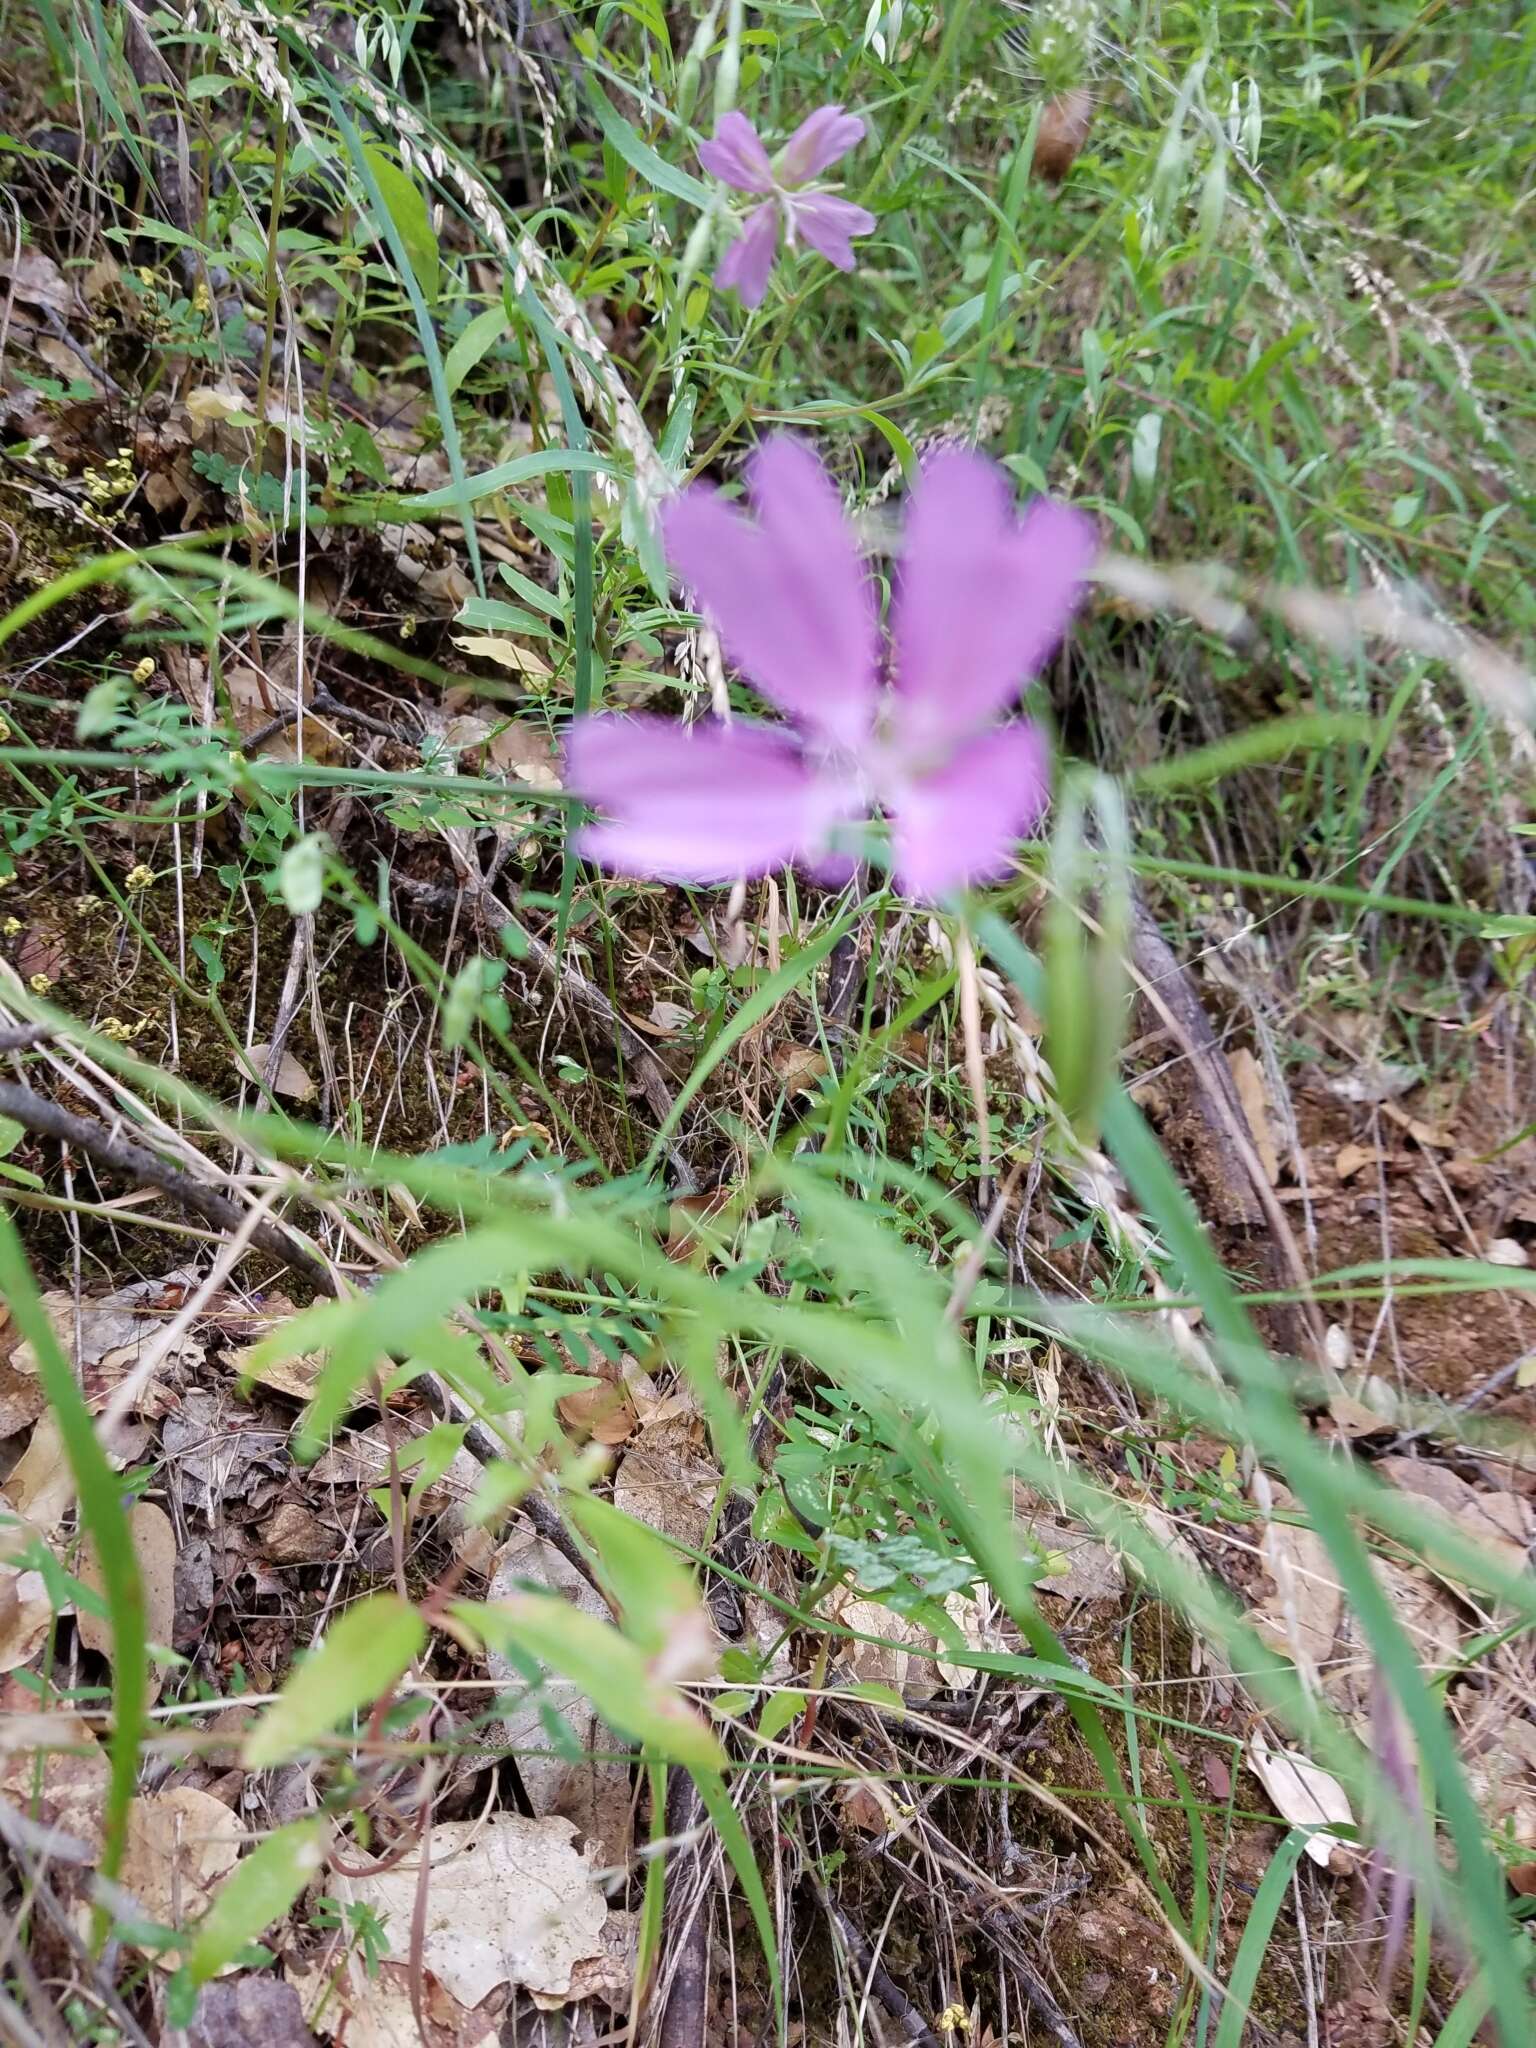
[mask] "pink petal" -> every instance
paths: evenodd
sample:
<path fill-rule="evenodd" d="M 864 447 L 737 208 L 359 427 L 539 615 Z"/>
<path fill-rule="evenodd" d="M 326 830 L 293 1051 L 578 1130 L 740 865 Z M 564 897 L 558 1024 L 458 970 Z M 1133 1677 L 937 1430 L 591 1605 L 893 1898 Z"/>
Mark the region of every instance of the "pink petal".
<path fill-rule="evenodd" d="M 959 748 L 939 772 L 909 780 L 890 798 L 896 878 L 904 893 L 932 901 L 965 886 L 997 878 L 1006 869 L 1015 843 L 1044 810 L 1049 784 L 1049 754 L 1045 734 L 1034 724 L 1021 723 L 984 733 Z"/>
<path fill-rule="evenodd" d="M 721 288 L 737 290 L 745 306 L 754 310 L 764 297 L 777 246 L 778 210 L 775 202 L 769 201 L 753 209 L 746 215 L 736 238 L 729 246 L 715 273 L 715 281 Z"/>
<path fill-rule="evenodd" d="M 974 732 L 1011 700 L 1054 650 L 1080 601 L 1082 581 L 1097 551 L 1094 528 L 1086 516 L 1048 498 L 1035 501 L 1021 522 L 1015 519 L 1011 485 L 1000 468 L 972 453 L 950 449 L 927 463 L 909 503 L 901 569 L 893 609 L 899 742 L 920 749 Z"/>
<path fill-rule="evenodd" d="M 675 570 L 716 624 L 733 663 L 780 709 L 844 748 L 856 750 L 866 741 L 874 712 L 878 640 L 872 588 L 834 486 L 809 448 L 789 437 L 778 437 L 764 444 L 748 470 L 755 524 L 707 485 L 694 485 L 663 507 L 662 522 L 667 552 Z"/>
<path fill-rule="evenodd" d="M 791 236 L 801 239 L 840 270 L 851 271 L 856 263 L 850 237 L 870 233 L 877 224 L 875 215 L 859 205 L 831 194 L 812 193 L 785 201 L 789 210 Z"/>
<path fill-rule="evenodd" d="M 749 119 L 738 111 L 731 111 L 719 118 L 713 139 L 702 143 L 698 150 L 698 160 L 705 171 L 739 190 L 754 193 L 763 193 L 773 189 L 774 177 L 772 165 L 755 127 Z"/>
<path fill-rule="evenodd" d="M 577 844 L 582 855 L 618 873 L 683 881 L 720 882 L 768 871 L 824 844 L 839 794 L 815 778 L 792 740 L 772 729 L 748 725 L 683 727 L 669 720 L 640 716 L 599 716 L 576 721 L 566 741 L 566 780 L 571 792 L 610 815 L 581 831 Z"/>
<path fill-rule="evenodd" d="M 832 103 L 817 110 L 800 123 L 781 152 L 778 161 L 778 182 L 785 187 L 795 187 L 818 175 L 863 138 L 866 128 L 862 118 L 844 113 L 841 103 Z"/>

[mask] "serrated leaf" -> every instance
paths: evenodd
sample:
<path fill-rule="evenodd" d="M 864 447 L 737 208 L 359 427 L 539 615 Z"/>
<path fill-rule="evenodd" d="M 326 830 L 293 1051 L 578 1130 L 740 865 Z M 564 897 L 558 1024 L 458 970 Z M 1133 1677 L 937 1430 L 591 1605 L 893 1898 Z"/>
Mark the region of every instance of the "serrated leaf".
<path fill-rule="evenodd" d="M 333 1626 L 319 1651 L 311 1655 L 289 1680 L 281 1695 L 250 1731 L 243 1748 L 243 1761 L 247 1769 L 266 1768 L 292 1758 L 359 1708 L 370 1704 L 398 1681 L 422 1647 L 427 1632 L 419 1613 L 393 1593 L 368 1598 L 351 1609 Z"/>

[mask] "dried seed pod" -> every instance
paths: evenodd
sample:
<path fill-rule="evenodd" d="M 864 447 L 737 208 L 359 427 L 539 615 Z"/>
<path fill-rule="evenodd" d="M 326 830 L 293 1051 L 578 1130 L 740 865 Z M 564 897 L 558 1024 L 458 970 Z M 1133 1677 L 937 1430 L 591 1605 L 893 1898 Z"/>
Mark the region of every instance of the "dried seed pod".
<path fill-rule="evenodd" d="M 1086 141 L 1093 119 L 1094 99 L 1091 91 L 1078 87 L 1057 94 L 1043 107 L 1036 133 L 1033 161 L 1034 174 L 1057 186 L 1063 181 Z"/>

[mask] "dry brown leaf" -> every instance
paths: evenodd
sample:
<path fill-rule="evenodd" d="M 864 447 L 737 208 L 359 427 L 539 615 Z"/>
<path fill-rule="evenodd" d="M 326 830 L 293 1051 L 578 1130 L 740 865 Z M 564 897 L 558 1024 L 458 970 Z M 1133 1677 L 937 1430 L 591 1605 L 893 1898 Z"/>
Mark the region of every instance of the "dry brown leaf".
<path fill-rule="evenodd" d="M 1347 1143 L 1340 1147 L 1335 1157 L 1334 1170 L 1339 1181 L 1347 1181 L 1368 1165 L 1373 1165 L 1379 1161 L 1380 1155 L 1375 1150 L 1353 1143 Z"/>
<path fill-rule="evenodd" d="M 500 1737 L 514 1754 L 529 1801 L 539 1818 L 553 1815 L 573 1822 L 605 1867 L 617 1866 L 626 1860 L 632 1847 L 632 1818 L 628 1768 L 621 1761 L 595 1758 L 590 1752 L 614 1746 L 578 1685 L 550 1673 L 535 1697 L 504 1655 L 489 1649 L 486 1660 L 489 1677 L 516 1694 L 501 1722 Z M 499 1553 L 486 1596 L 494 1604 L 535 1586 L 556 1594 L 582 1612 L 604 1621 L 610 1619 L 606 1603 L 588 1581 L 550 1544 L 526 1527 L 517 1530 Z M 575 1763 L 552 1750 L 546 1718 L 550 1710 L 562 1717 L 581 1762 Z"/>
<path fill-rule="evenodd" d="M 1328 1413 L 1343 1437 L 1356 1440 L 1393 1432 L 1400 1427 L 1401 1408 L 1395 1390 L 1378 1374 L 1355 1375 L 1329 1400 Z"/>
<path fill-rule="evenodd" d="M 53 1611 L 43 1576 L 39 1571 L 21 1571 L 7 1565 L 0 1565 L 0 1673 L 23 1668 L 38 1655 L 46 1642 L 53 1617 Z"/>
<path fill-rule="evenodd" d="M 1253 1053 L 1246 1048 L 1238 1048 L 1227 1055 L 1229 1069 L 1251 1138 L 1267 1180 L 1272 1187 L 1280 1179 L 1280 1160 L 1274 1135 L 1271 1106 L 1263 1069 Z"/>
<path fill-rule="evenodd" d="M 1519 1706 L 1501 1692 L 1486 1695 L 1461 1739 L 1461 1752 L 1469 1783 L 1489 1825 L 1504 1831 L 1523 1849 L 1536 1851 L 1536 1727 L 1522 1717 Z"/>
<path fill-rule="evenodd" d="M 98 1852 L 110 1768 L 93 1732 L 83 1718 L 65 1713 L 0 1714 L 0 1795 L 37 1825 L 57 1830 L 89 1855 Z"/>
<path fill-rule="evenodd" d="M 714 1504 L 721 1482 L 718 1468 L 708 1459 L 694 1415 L 685 1414 L 647 1422 L 631 1442 L 614 1480 L 613 1500 L 620 1509 L 696 1551 L 706 1547 Z"/>
<path fill-rule="evenodd" d="M 127 1838 L 119 1882 L 144 1909 L 148 1918 L 160 1925 L 183 1929 L 205 1911 L 221 1881 L 236 1864 L 247 1832 L 229 1807 L 209 1794 L 188 1786 L 137 1797 L 129 1806 Z"/>
<path fill-rule="evenodd" d="M 814 1094 L 820 1082 L 831 1071 L 825 1055 L 816 1048 L 789 1042 L 777 1046 L 770 1056 L 770 1064 L 786 1095 Z"/>
<path fill-rule="evenodd" d="M 172 1643 L 175 1627 L 176 1533 L 168 1515 L 154 1503 L 140 1501 L 133 1506 L 129 1518 L 132 1545 L 138 1562 L 144 1592 L 146 1629 L 150 1643 L 166 1648 Z M 77 1627 L 83 1645 L 109 1658 L 114 1647 L 110 1620 L 80 1609 Z M 88 1544 L 80 1568 L 81 1581 L 99 1594 L 104 1589 L 95 1547 Z M 151 1686 L 156 1697 L 163 1682 L 163 1674 L 151 1671 Z"/>
<path fill-rule="evenodd" d="M 0 298 L 12 294 L 24 305 L 67 317 L 73 310 L 73 295 L 70 285 L 52 258 L 41 250 L 29 246 L 17 247 L 8 235 L 0 240 Z"/>
<path fill-rule="evenodd" d="M 1330 1661 L 1343 1609 L 1343 1596 L 1326 1546 L 1307 1525 L 1272 1519 L 1265 1529 L 1261 1550 L 1274 1590 L 1252 1612 L 1251 1621 L 1272 1647 L 1292 1659 L 1305 1676 L 1316 1682 Z M 1291 1507 L 1290 1497 L 1279 1487 L 1273 1490 L 1277 1506 Z"/>
<path fill-rule="evenodd" d="M 315 1082 L 297 1059 L 285 1049 L 279 1055 L 276 1073 L 270 1084 L 274 1093 L 287 1099 L 303 1102 L 313 1098 L 317 1092 Z M 259 1084 L 264 1080 L 270 1063 L 271 1049 L 270 1044 L 260 1043 L 251 1046 L 235 1060 L 236 1067 L 250 1080 Z"/>
<path fill-rule="evenodd" d="M 588 1860 L 571 1846 L 575 1830 L 568 1820 L 501 1813 L 486 1822 L 440 1823 L 430 1834 L 431 1865 L 421 1962 L 461 2004 L 473 2008 L 505 1982 L 553 1997 L 570 1995 L 576 1965 L 603 1955 L 602 1929 L 609 1912 Z M 371 1906 L 382 1919 L 396 1954 L 409 1952 L 418 1879 L 418 1862 L 413 1855 L 391 1870 L 363 1878 L 332 1877 L 332 1895 Z"/>
<path fill-rule="evenodd" d="M 1051 1515 L 1032 1512 L 1017 1519 L 1016 1528 L 1029 1546 L 1045 1558 L 1046 1574 L 1035 1581 L 1035 1590 L 1070 1599 L 1102 1600 L 1119 1598 L 1125 1589 L 1124 1568 L 1118 1556 L 1084 1527 Z"/>
<path fill-rule="evenodd" d="M 1427 1573 L 1378 1557 L 1371 1559 L 1371 1570 L 1430 1683 L 1442 1677 L 1458 1658 L 1462 1633 L 1454 1608 Z M 1327 1696 L 1364 1742 L 1371 1741 L 1373 1694 L 1377 1664 L 1375 1653 L 1353 1609 L 1346 1603 L 1342 1612 L 1334 1646 L 1334 1661 L 1323 1680 Z"/>
<path fill-rule="evenodd" d="M 52 1413 L 45 1413 L 37 1421 L 28 1447 L 0 1491 L 0 1507 L 8 1508 L 24 1521 L 28 1530 L 0 1532 L 0 1556 L 15 1555 L 17 1543 L 24 1543 L 29 1532 L 47 1542 L 56 1535 L 75 1498 L 75 1483 L 57 1423 Z"/>
<path fill-rule="evenodd" d="M 1462 1535 L 1477 1544 L 1491 1559 L 1513 1572 L 1527 1569 L 1532 1541 L 1536 1536 L 1536 1519 L 1529 1504 L 1519 1494 L 1476 1488 L 1447 1467 L 1431 1459 L 1390 1457 L 1379 1460 L 1376 1470 L 1398 1488 L 1423 1500 L 1429 1511 L 1452 1523 Z"/>
<path fill-rule="evenodd" d="M 1351 1865 L 1356 1858 L 1354 1848 L 1331 1830 L 1334 1825 L 1352 1825 L 1353 1817 L 1348 1797 L 1336 1779 L 1297 1753 L 1271 1748 L 1258 1729 L 1251 1738 L 1247 1762 L 1280 1815 L 1290 1826 L 1309 1828 L 1305 1853 L 1323 1868 Z"/>

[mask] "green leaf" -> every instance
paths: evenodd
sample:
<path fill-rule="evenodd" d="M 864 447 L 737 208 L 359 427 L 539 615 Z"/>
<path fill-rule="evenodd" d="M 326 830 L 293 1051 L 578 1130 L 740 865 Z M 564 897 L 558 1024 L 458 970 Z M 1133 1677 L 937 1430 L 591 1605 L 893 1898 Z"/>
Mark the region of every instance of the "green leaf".
<path fill-rule="evenodd" d="M 507 330 L 509 325 L 506 307 L 498 304 L 487 308 L 472 319 L 449 350 L 444 362 L 444 382 L 449 395 L 456 393 L 463 381 Z"/>
<path fill-rule="evenodd" d="M 773 1740 L 805 1712 L 808 1702 L 804 1693 L 791 1689 L 772 1691 L 763 1704 L 759 1718 L 757 1732 L 763 1740 Z"/>
<path fill-rule="evenodd" d="M 401 502 L 405 510 L 416 512 L 455 510 L 462 504 L 471 504 L 515 485 L 552 472 L 561 472 L 611 475 L 616 472 L 611 460 L 594 452 L 567 448 L 538 450 L 506 462 L 474 478 L 467 479 L 462 491 L 451 486 L 405 498 Z"/>
<path fill-rule="evenodd" d="M 693 1576 L 661 1535 L 613 1505 L 587 1496 L 571 1495 L 563 1504 L 568 1516 L 592 1546 L 596 1556 L 598 1572 L 619 1606 L 626 1635 L 654 1655 L 664 1650 L 679 1621 L 699 1614 L 702 1605 Z"/>
<path fill-rule="evenodd" d="M 323 898 L 328 844 L 323 835 L 311 832 L 284 851 L 277 873 L 277 887 L 285 905 L 294 916 L 312 913 L 318 909 Z"/>
<path fill-rule="evenodd" d="M 263 1769 L 291 1759 L 358 1709 L 370 1705 L 397 1682 L 419 1652 L 426 1638 L 426 1627 L 417 1611 L 392 1592 L 365 1599 L 342 1616 L 330 1630 L 322 1646 L 295 1671 L 279 1697 L 250 1731 L 243 1747 L 243 1761 L 247 1769 Z"/>
<path fill-rule="evenodd" d="M 188 1973 L 195 1985 L 209 1981 L 287 1911 L 292 1902 L 322 1868 L 327 1824 L 318 1817 L 290 1823 L 265 1839 L 236 1867 L 199 1925 L 188 1961 Z"/>
<path fill-rule="evenodd" d="M 699 180 L 661 157 L 617 111 L 596 82 L 588 74 L 587 89 L 592 109 L 605 140 L 653 189 L 664 192 L 700 209 L 712 204 L 712 191 Z"/>
<path fill-rule="evenodd" d="M 1254 1988 L 1273 1935 L 1275 1922 L 1287 1896 L 1291 1878 L 1307 1840 L 1307 1830 L 1291 1830 L 1276 1851 L 1255 1894 L 1231 1971 L 1213 2048 L 1239 2048 Z"/>
<path fill-rule="evenodd" d="M 377 145 L 364 143 L 363 152 L 427 305 L 435 307 L 439 295 L 441 262 L 437 236 L 432 228 L 426 199 L 410 177 Z"/>
<path fill-rule="evenodd" d="M 723 1769 L 726 1759 L 714 1735 L 674 1686 L 654 1674 L 648 1654 L 607 1622 L 552 1597 L 525 1595 L 482 1607 L 467 1603 L 455 1605 L 453 1614 L 491 1644 L 531 1656 L 576 1684 L 608 1725 L 670 1761 L 708 1772 Z"/>

